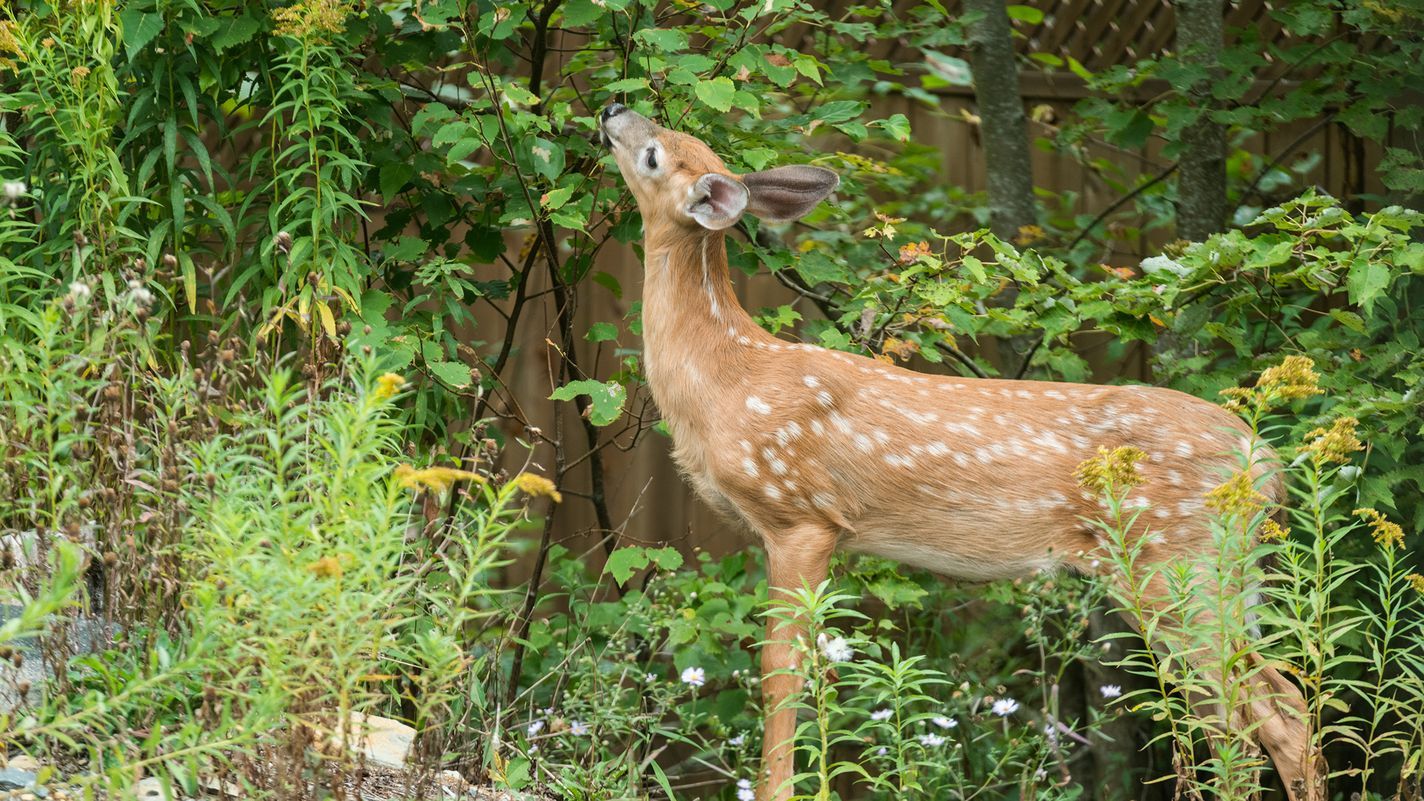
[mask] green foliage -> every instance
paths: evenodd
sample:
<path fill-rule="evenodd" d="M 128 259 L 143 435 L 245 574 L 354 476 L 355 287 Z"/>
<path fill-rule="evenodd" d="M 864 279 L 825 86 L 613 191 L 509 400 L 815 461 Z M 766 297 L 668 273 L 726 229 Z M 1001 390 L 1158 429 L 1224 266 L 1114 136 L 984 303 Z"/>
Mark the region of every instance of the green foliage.
<path fill-rule="evenodd" d="M 35 549 L 3 573 L 5 599 L 22 607 L 0 639 L 35 637 L 62 662 L 77 618 L 102 616 L 119 627 L 96 653 L 68 660 L 32 704 L 0 722 L 3 744 L 83 766 L 77 782 L 122 790 L 144 772 L 191 792 L 212 773 L 288 799 L 333 789 L 352 766 L 312 745 L 352 733 L 336 723 L 351 711 L 399 717 L 417 727 L 417 765 L 575 798 L 739 796 L 756 773 L 761 711 L 753 647 L 767 613 L 761 568 L 752 554 L 690 559 L 663 542 L 627 546 L 606 497 L 602 453 L 658 442 L 641 368 L 639 306 L 622 321 L 587 312 L 634 295 L 595 260 L 640 240 L 641 221 L 595 138 L 597 111 L 614 100 L 705 140 L 736 173 L 807 160 L 839 171 L 843 190 L 792 233 L 751 222 L 728 239 L 733 264 L 748 275 L 767 268 L 792 291 L 758 318 L 772 332 L 944 372 L 1084 381 L 1149 348 L 1156 380 L 1213 400 L 1288 354 L 1314 358 L 1325 393 L 1268 422 L 1277 440 L 1298 443 L 1329 418 L 1356 416 L 1369 450 L 1349 465 L 1294 464 L 1294 536 L 1258 548 L 1223 539 L 1215 593 L 1190 593 L 1187 574 L 1173 576 L 1178 602 L 1234 612 L 1245 580 L 1263 583 L 1266 652 L 1301 678 L 1323 746 L 1357 759 L 1365 795 L 1417 795 L 1420 753 L 1417 555 L 1424 512 L 1419 214 L 1359 193 L 1338 201 L 1311 190 L 1320 155 L 1248 151 L 1252 137 L 1294 123 L 1337 126 L 1385 154 L 1377 173 L 1401 198 L 1419 190 L 1418 107 L 1403 103 L 1420 53 L 1415 9 L 1371 2 L 1297 3 L 1269 11 L 1289 35 L 1278 43 L 1241 30 L 1212 80 L 1213 108 L 1191 102 L 1203 71 L 1170 53 L 1092 72 L 1068 53 L 1033 53 L 1023 68 L 1073 72 L 1093 91 L 1037 143 L 1083 166 L 1121 201 L 1096 216 L 1074 195 L 1040 189 L 1041 218 L 1007 243 L 986 232 L 983 197 L 941 179 L 942 155 L 912 127 L 955 87 L 972 86 L 964 23 L 939 4 L 673 3 L 579 0 L 516 3 L 199 0 L 11 1 L 0 16 L 0 534 L 34 536 Z M 1082 676 L 1103 651 L 1086 632 L 1109 587 L 1055 575 L 963 589 L 880 560 L 854 559 L 792 605 L 809 617 L 797 792 L 814 798 L 1075 797 L 1099 793 L 1081 767 L 1132 753 L 1102 732 L 1130 716 L 1159 754 L 1186 760 L 1218 722 L 1198 718 L 1147 650 L 1125 660 L 1147 679 L 1126 704 L 1106 704 Z M 1126 266 L 1118 255 L 1170 226 L 1179 135 L 1203 112 L 1227 126 L 1234 229 Z M 536 495 L 592 507 L 607 559 L 576 552 L 553 520 L 528 513 L 507 473 L 528 443 L 559 484 Z M 1241 797 L 1266 780 L 1237 728 L 1186 785 Z M 1406 522 L 1400 547 L 1372 548 L 1350 512 L 1358 505 Z M 1095 148 L 1148 149 L 1162 142 L 1160 174 L 1137 177 Z M 1238 699 L 1247 677 L 1203 671 L 1172 677 L 1209 696 Z M 1166 634 L 1232 664 L 1243 647 L 1187 626 Z M 545 529 L 531 574 L 502 568 L 530 548 L 520 529 Z M 1017 29 L 1045 23 L 1041 9 L 1009 5 Z M 539 428 L 571 401 L 581 420 Z M 1234 570 L 1265 551 L 1276 566 Z M 524 375 L 538 379 L 533 396 L 513 394 Z M 1112 341 L 1089 362 L 1094 334 Z"/>

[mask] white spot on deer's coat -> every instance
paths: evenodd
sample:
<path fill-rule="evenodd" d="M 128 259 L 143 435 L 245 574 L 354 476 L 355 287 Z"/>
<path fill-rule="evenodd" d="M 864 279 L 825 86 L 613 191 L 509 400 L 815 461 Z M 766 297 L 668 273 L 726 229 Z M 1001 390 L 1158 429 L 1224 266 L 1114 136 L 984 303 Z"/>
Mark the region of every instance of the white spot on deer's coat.
<path fill-rule="evenodd" d="M 853 427 L 848 419 L 838 412 L 832 412 L 829 416 L 829 420 L 842 434 L 851 434 Z"/>
<path fill-rule="evenodd" d="M 828 494 L 822 493 L 815 493 L 811 500 L 813 505 L 823 508 L 830 508 L 834 503 L 834 498 Z"/>
<path fill-rule="evenodd" d="M 889 442 L 890 438 L 887 432 L 881 429 L 874 429 L 871 434 L 877 442 L 881 444 L 885 444 Z"/>
<path fill-rule="evenodd" d="M 1174 453 L 1181 458 L 1188 458 L 1192 456 L 1193 452 L 1193 448 L 1189 443 L 1182 441 L 1177 444 L 1174 450 Z"/>
<path fill-rule="evenodd" d="M 928 453 L 934 456 L 941 456 L 946 455 L 949 451 L 948 445 L 940 441 L 935 441 L 930 443 L 926 446 Z"/>
<path fill-rule="evenodd" d="M 812 420 L 810 424 L 812 432 L 817 436 L 822 436 L 824 433 L 824 426 L 819 419 Z"/>
<path fill-rule="evenodd" d="M 967 467 L 969 464 L 969 459 L 966 454 L 957 451 L 953 456 L 956 463 L 961 467 Z"/>
<path fill-rule="evenodd" d="M 773 485 L 767 484 L 764 489 L 766 495 L 773 500 L 779 500 L 782 496 L 781 491 Z"/>
<path fill-rule="evenodd" d="M 833 403 L 833 399 L 832 394 L 825 390 L 822 390 L 817 393 L 817 399 L 820 404 L 829 408 Z"/>
<path fill-rule="evenodd" d="M 760 473 L 754 460 L 748 456 L 742 460 L 742 465 L 744 470 L 749 477 L 755 478 Z"/>
<path fill-rule="evenodd" d="M 737 337 L 738 344 L 745 346 L 750 344 L 751 342 L 750 338 L 744 335 Z"/>
<path fill-rule="evenodd" d="M 803 382 L 806 387 L 814 389 L 820 385 L 820 381 L 815 375 L 805 375 L 803 378 Z"/>
<path fill-rule="evenodd" d="M 779 459 L 773 459 L 769 461 L 768 465 L 772 472 L 777 475 L 784 475 L 788 470 L 786 463 Z"/>
<path fill-rule="evenodd" d="M 1045 397 L 1057 400 L 1067 400 L 1067 396 L 1057 390 L 1047 390 L 1042 393 L 1044 397 Z"/>
<path fill-rule="evenodd" d="M 772 410 L 771 406 L 756 396 L 749 396 L 746 400 L 746 405 L 749 410 L 761 414 L 769 414 Z"/>
<path fill-rule="evenodd" d="M 868 453 L 873 450 L 873 445 L 871 440 L 866 434 L 856 434 L 854 438 L 854 442 L 857 448 L 863 452 Z"/>

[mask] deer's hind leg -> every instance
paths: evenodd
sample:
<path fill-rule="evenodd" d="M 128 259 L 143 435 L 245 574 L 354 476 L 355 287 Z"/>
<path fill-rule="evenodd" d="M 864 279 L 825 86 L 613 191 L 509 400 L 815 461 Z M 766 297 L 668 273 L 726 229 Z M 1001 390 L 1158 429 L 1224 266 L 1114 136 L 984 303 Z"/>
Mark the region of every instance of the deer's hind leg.
<path fill-rule="evenodd" d="M 1313 744 L 1303 692 L 1252 649 L 1232 659 L 1237 677 L 1223 677 L 1220 660 L 1212 655 L 1224 653 L 1218 638 L 1221 628 L 1209 601 L 1206 608 L 1186 609 L 1179 592 L 1174 595 L 1161 573 L 1138 585 L 1137 600 L 1146 621 L 1129 610 L 1122 613 L 1140 633 L 1145 628 L 1154 633 L 1148 645 L 1163 659 L 1191 669 L 1197 674 L 1197 687 L 1230 688 L 1230 694 L 1239 700 L 1232 709 L 1223 708 L 1222 698 L 1203 698 L 1200 691 L 1185 690 L 1198 718 L 1218 732 L 1209 744 L 1215 748 L 1228 730 L 1247 731 L 1251 741 L 1265 750 L 1280 777 L 1291 801 L 1321 801 L 1324 797 L 1324 762 Z M 1133 594 L 1125 579 L 1117 582 L 1117 592 Z M 1192 589 L 1195 594 L 1215 592 L 1204 582 Z"/>

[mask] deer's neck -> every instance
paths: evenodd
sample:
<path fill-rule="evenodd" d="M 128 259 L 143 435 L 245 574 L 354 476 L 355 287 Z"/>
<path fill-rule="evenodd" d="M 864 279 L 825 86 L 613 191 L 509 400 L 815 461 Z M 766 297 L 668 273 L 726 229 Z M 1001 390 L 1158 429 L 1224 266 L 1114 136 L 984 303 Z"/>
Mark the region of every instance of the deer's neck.
<path fill-rule="evenodd" d="M 753 344 L 771 338 L 744 312 L 731 287 L 724 234 L 716 231 L 666 232 L 651 230 L 645 240 L 645 282 L 642 313 L 645 363 L 652 395 L 677 436 L 693 426 L 715 424 L 711 406 L 721 390 L 739 383 L 746 375 Z"/>

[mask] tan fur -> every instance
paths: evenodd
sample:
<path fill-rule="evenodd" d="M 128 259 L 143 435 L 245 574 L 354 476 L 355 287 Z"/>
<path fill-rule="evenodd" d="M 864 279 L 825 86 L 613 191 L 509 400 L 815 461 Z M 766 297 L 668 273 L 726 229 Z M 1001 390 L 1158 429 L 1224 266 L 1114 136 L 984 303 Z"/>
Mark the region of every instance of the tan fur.
<path fill-rule="evenodd" d="M 1075 484 L 1073 470 L 1100 447 L 1135 446 L 1149 454 L 1139 467 L 1145 479 L 1128 501 L 1151 505 L 1139 520 L 1149 528 L 1142 558 L 1153 563 L 1200 557 L 1212 547 L 1203 495 L 1238 469 L 1239 453 L 1252 447 L 1247 430 L 1235 416 L 1192 396 L 1166 389 L 943 377 L 920 374 L 875 360 L 777 339 L 760 328 L 740 306 L 731 289 L 723 233 L 699 226 L 685 211 L 689 190 L 703 173 L 731 174 L 705 144 L 626 112 L 607 126 L 620 169 L 638 201 L 645 227 L 644 345 L 649 387 L 674 437 L 676 461 L 702 497 L 758 532 L 767 547 L 770 585 L 776 595 L 824 580 L 832 552 L 839 547 L 881 555 L 971 581 L 1006 578 L 1063 565 L 1091 573 L 1099 540 L 1083 519 L 1102 516 L 1098 499 Z M 1280 708 L 1301 709 L 1299 690 L 1271 670 L 1261 679 L 1284 703 L 1254 703 L 1250 716 L 1264 720 L 1262 743 L 1272 754 L 1294 800 L 1319 797 L 1305 723 Z M 767 717 L 760 800 L 789 798 L 795 713 L 781 705 L 801 688 L 793 677 L 768 675 L 763 686 Z M 796 664 L 791 642 L 804 631 L 795 622 L 771 625 L 762 659 L 766 675 Z M 652 174 L 638 162 L 655 142 L 662 168 Z"/>

